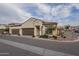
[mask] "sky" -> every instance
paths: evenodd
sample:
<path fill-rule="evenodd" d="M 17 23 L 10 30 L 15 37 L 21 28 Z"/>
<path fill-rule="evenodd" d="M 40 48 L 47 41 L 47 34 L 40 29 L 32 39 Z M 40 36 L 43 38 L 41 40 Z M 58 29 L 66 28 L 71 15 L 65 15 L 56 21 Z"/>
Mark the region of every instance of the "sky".
<path fill-rule="evenodd" d="M 11 3 L 13 4 L 9 3 L 11 4 L 7 3 L 0 3 L 0 24 L 16 23 L 21 23 L 27 20 L 31 17 L 32 17 L 46 21 L 55 22 L 56 22 L 60 25 L 79 25 L 79 4 L 75 3 Z"/>

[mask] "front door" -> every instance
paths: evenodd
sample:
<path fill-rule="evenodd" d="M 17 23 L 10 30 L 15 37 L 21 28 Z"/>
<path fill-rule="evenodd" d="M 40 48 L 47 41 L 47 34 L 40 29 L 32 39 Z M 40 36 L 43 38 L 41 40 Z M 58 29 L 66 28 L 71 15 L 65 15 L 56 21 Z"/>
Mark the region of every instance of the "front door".
<path fill-rule="evenodd" d="M 40 26 L 36 26 L 36 36 L 40 36 Z"/>

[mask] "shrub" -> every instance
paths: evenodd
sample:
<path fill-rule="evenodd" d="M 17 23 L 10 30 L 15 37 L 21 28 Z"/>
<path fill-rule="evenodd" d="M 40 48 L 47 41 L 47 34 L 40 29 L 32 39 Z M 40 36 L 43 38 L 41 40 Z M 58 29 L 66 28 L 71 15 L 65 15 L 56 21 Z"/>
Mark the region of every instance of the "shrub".
<path fill-rule="evenodd" d="M 48 35 L 41 35 L 40 38 L 48 38 Z"/>
<path fill-rule="evenodd" d="M 62 38 L 66 38 L 66 36 L 62 35 L 61 36 Z"/>
<path fill-rule="evenodd" d="M 54 39 L 57 39 L 57 36 L 53 36 Z"/>
<path fill-rule="evenodd" d="M 32 37 L 35 37 L 33 34 Z"/>
<path fill-rule="evenodd" d="M 20 36 L 20 34 L 17 35 Z"/>

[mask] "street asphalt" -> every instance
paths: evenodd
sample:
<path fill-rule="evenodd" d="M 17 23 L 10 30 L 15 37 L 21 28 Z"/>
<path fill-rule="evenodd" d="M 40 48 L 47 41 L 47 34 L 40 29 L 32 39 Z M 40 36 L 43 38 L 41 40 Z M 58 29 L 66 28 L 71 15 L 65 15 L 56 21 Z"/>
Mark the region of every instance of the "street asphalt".
<path fill-rule="evenodd" d="M 1 39 L 10 40 L 10 41 L 15 41 L 15 42 L 23 43 L 23 44 L 29 44 L 29 45 L 37 46 L 37 47 L 45 48 L 50 50 L 53 50 L 53 51 L 58 51 L 63 53 L 67 53 L 67 54 L 74 55 L 74 56 L 79 56 L 79 42 L 53 42 L 53 41 L 38 40 L 38 39 L 36 39 L 35 40 L 30 38 L 25 38 L 25 37 L 17 37 L 17 36 L 0 36 Z M 11 46 L 10 47 L 8 45 L 4 45 L 4 44 L 0 43 L 0 46 L 1 48 L 0 48 L 0 52 L 4 51 L 3 52 L 11 51 L 12 53 L 15 53 L 13 55 L 30 55 L 28 53 L 25 53 L 25 51 Z M 32 54 L 32 55 L 37 55 L 37 54 Z M 16 51 L 18 52 L 16 53 Z M 5 46 L 3 47 L 3 46 Z M 13 52 L 12 51 L 13 51 Z M 20 52 L 19 51 L 20 51 Z M 31 52 L 30 52 L 31 53 Z M 22 54 L 23 53 L 23 54 Z M 9 54 L 10 55 L 10 54 Z"/>
<path fill-rule="evenodd" d="M 4 44 L 0 42 L 0 56 L 41 56 L 38 54 L 32 53 L 32 52 L 21 49 L 20 49 L 16 47 L 10 46 L 11 45 Z"/>

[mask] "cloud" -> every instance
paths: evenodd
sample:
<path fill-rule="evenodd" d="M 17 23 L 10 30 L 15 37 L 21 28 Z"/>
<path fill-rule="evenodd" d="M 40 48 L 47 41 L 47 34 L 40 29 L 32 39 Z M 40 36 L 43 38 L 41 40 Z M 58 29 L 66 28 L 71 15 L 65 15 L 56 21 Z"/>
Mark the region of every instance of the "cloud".
<path fill-rule="evenodd" d="M 37 4 L 34 6 L 37 6 L 37 11 L 36 12 L 41 15 L 43 15 L 42 19 L 46 21 L 57 22 L 59 22 L 57 23 L 61 25 L 64 24 L 62 25 L 70 24 L 71 19 L 69 19 L 67 18 L 74 15 L 71 14 L 72 8 L 73 6 L 69 4 L 69 5 L 62 4 L 54 6 L 52 4 L 52 6 L 45 4 Z M 39 18 L 39 17 L 38 16 L 38 18 Z M 72 24 L 72 23 L 71 22 L 71 24 Z M 73 22 L 73 24 L 74 24 L 74 23 Z"/>
<path fill-rule="evenodd" d="M 65 4 L 61 5 L 63 4 L 55 6 L 50 6 L 46 4 L 36 4 L 38 8 L 37 11 L 38 9 L 38 14 L 43 15 L 42 19 L 43 17 L 43 20 L 54 22 L 62 23 L 62 24 L 65 23 L 66 25 L 67 19 L 64 19 L 70 16 L 71 14 L 71 6 L 69 5 L 70 6 L 63 5 Z M 68 18 L 68 20 L 69 20 L 69 19 Z M 62 22 L 62 21 L 63 21 L 64 22 Z"/>
<path fill-rule="evenodd" d="M 74 24 L 72 25 L 76 24 L 77 25 L 79 21 L 78 19 L 79 19 L 78 15 L 79 17 L 79 13 L 76 12 L 75 14 L 75 10 L 73 14 L 72 9 L 74 6 L 77 10 L 78 12 L 79 8 L 79 4 L 58 4 L 54 5 L 56 4 L 50 4 L 52 5 L 48 4 L 43 3 L 45 4 L 40 3 L 34 4 L 35 3 L 31 4 L 33 3 L 28 4 L 24 3 L 26 4 L 22 3 L 23 4 L 19 3 L 21 4 L 0 4 L 0 23 L 4 23 L 4 22 L 8 23 L 13 22 L 22 22 L 26 20 L 27 19 L 32 16 L 46 21 L 57 22 L 60 24 Z"/>
<path fill-rule="evenodd" d="M 59 17 L 59 18 L 68 17 L 70 14 L 70 8 L 72 7 L 63 5 L 54 6 L 50 6 L 46 4 L 36 4 L 38 12 L 38 14 L 45 16 L 44 17 L 44 18 L 48 16 L 51 16 L 48 18 L 51 20 L 50 18 L 52 17 L 52 18 L 56 16 L 56 18 Z M 36 12 L 37 12 L 37 11 L 36 10 Z"/>
<path fill-rule="evenodd" d="M 51 10 L 50 6 L 49 6 L 45 4 L 36 4 L 37 7 L 39 11 L 43 13 L 48 14 L 50 13 L 50 8 Z"/>
<path fill-rule="evenodd" d="M 58 5 L 60 6 L 56 6 L 52 8 L 52 16 L 55 16 L 60 18 L 64 17 L 62 18 L 67 17 L 70 15 L 70 7 L 63 5 Z"/>
<path fill-rule="evenodd" d="M 79 3 L 74 3 L 72 4 L 71 5 L 71 6 L 76 7 L 78 10 L 79 8 Z"/>
<path fill-rule="evenodd" d="M 21 9 L 15 4 L 0 4 L 0 23 L 4 23 L 4 20 L 8 22 L 5 23 L 9 23 L 9 21 L 12 22 L 19 22 L 24 20 L 22 19 L 28 19 L 26 18 L 31 17 L 31 13 L 25 12 Z"/>

